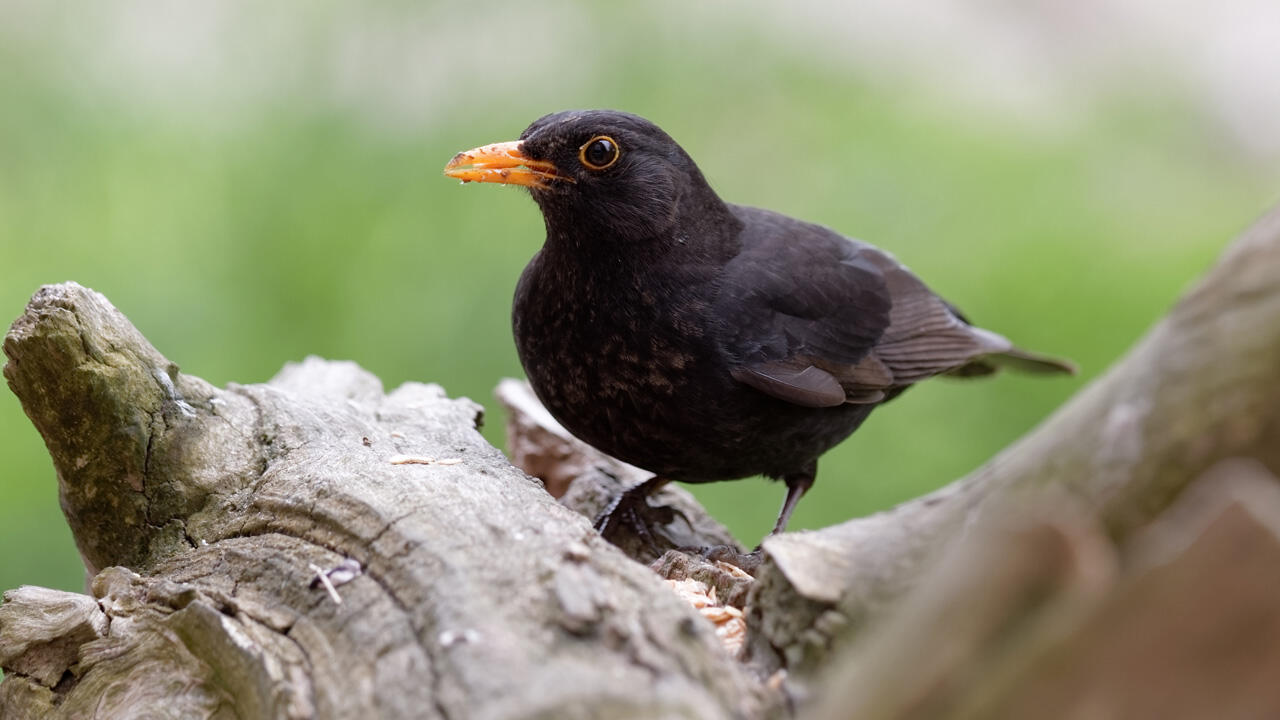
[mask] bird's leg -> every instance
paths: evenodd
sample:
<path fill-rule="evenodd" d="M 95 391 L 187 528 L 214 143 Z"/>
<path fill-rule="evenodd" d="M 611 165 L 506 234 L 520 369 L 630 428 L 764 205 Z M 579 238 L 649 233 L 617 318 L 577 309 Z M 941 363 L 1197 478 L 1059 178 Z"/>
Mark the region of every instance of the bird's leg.
<path fill-rule="evenodd" d="M 787 487 L 787 494 L 774 527 L 771 534 L 778 534 L 784 531 L 796 506 L 805 493 L 812 487 L 816 474 L 816 460 L 812 460 L 797 471 L 786 475 L 782 478 Z"/>
<path fill-rule="evenodd" d="M 786 528 L 790 517 L 799 501 L 813 484 L 816 474 L 816 460 L 807 463 L 795 472 L 785 475 L 781 478 L 787 486 L 787 493 L 771 535 L 782 533 Z M 727 546 L 716 546 L 698 549 L 697 552 L 709 560 L 727 562 L 754 576 L 763 561 L 763 548 L 759 545 L 749 553 L 739 552 L 736 548 Z"/>
<path fill-rule="evenodd" d="M 659 476 L 654 476 L 623 491 L 595 518 L 593 525 L 599 533 L 607 538 L 624 522 L 630 526 L 636 534 L 647 541 L 651 546 L 655 545 L 644 518 L 651 513 L 652 509 L 647 502 L 648 495 L 666 485 L 670 480 Z"/>

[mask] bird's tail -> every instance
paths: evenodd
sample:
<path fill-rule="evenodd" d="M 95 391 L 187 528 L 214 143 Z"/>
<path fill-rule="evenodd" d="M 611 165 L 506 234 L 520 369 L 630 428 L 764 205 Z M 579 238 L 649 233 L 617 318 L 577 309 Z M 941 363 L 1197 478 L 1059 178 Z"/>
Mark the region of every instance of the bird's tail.
<path fill-rule="evenodd" d="M 1078 371 L 1076 365 L 1070 361 L 1028 351 L 1014 347 L 1005 351 L 984 355 L 967 364 L 947 373 L 948 375 L 962 377 L 973 377 L 991 374 L 1002 368 L 1008 368 L 1016 371 L 1037 374 L 1062 374 L 1075 375 Z"/>

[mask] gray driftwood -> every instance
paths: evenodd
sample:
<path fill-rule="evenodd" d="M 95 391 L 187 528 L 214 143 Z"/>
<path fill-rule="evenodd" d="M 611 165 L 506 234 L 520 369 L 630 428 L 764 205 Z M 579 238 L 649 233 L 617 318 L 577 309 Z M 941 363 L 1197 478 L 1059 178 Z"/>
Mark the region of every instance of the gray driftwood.
<path fill-rule="evenodd" d="M 948 551 L 939 572 L 930 574 L 887 622 L 876 625 L 832 662 L 811 719 L 906 720 L 1071 720 L 1083 718 L 1159 718 L 1163 720 L 1248 719 L 1280 717 L 1280 565 L 1280 482 L 1256 462 L 1234 459 L 1217 465 L 1158 520 L 1117 550 L 1087 513 L 1038 503 L 977 529 Z"/>
<path fill-rule="evenodd" d="M 1280 586 L 1254 581 L 1280 560 L 1280 501 L 1273 476 L 1280 465 L 1280 213 L 1277 209 L 1237 240 L 1213 271 L 1115 367 L 1033 432 L 969 477 L 894 510 L 819 531 L 769 538 L 757 580 L 684 548 L 733 543 L 687 494 L 670 488 L 658 504 L 672 505 L 650 537 L 604 543 L 588 522 L 613 490 L 644 475 L 585 447 L 557 428 L 518 385 L 505 384 L 499 395 L 512 412 L 512 456 L 542 482 L 512 466 L 476 432 L 480 407 L 414 382 L 385 394 L 377 379 L 351 364 L 309 359 L 262 385 L 217 388 L 178 372 L 102 296 L 73 284 L 42 288 L 5 338 L 6 378 L 48 444 L 68 521 L 92 579 L 90 596 L 27 587 L 8 592 L 0 609 L 0 717 L 756 718 L 797 714 L 823 719 L 1025 717 L 1027 707 L 1119 716 L 1195 717 L 1216 696 L 1215 717 L 1256 717 L 1280 712 L 1273 682 L 1280 639 Z M 1172 683 L 1181 693 L 1139 692 L 1117 680 L 1119 669 L 1144 662 L 1154 669 L 1135 678 Z M 1222 635 L 1256 640 L 1216 655 L 1211 673 L 1199 662 Z"/>
<path fill-rule="evenodd" d="M 307 360 L 263 385 L 218 389 L 176 370 L 100 295 L 71 283 L 41 289 L 5 340 L 6 376 L 47 443 L 57 468 L 61 498 L 99 603 L 19 591 L 0 607 L 0 708 L 2 717 L 409 718 L 750 717 L 762 714 L 760 685 L 723 649 L 712 628 L 654 574 L 596 536 L 587 519 L 557 504 L 537 480 L 512 467 L 475 429 L 482 409 L 471 401 L 449 399 L 438 386 L 412 383 L 385 395 L 377 378 L 351 364 Z M 334 568 L 348 557 L 359 561 L 364 573 L 328 594 L 311 567 Z M 36 623 L 28 619 L 53 607 L 67 621 Z"/>

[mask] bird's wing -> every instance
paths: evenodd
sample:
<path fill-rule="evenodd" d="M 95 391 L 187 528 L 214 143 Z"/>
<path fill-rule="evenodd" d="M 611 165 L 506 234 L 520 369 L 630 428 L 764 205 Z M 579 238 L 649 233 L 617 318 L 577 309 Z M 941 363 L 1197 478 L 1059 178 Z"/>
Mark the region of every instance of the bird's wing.
<path fill-rule="evenodd" d="M 724 330 L 734 378 L 769 395 L 801 406 L 824 407 L 843 404 L 880 402 L 899 389 L 930 376 L 960 370 L 976 360 L 1015 351 L 1011 343 L 1002 336 L 972 326 L 888 253 L 842 236 L 826 228 L 757 209 L 737 208 L 744 223 L 742 253 L 727 265 L 720 292 L 721 317 L 732 318 Z"/>
<path fill-rule="evenodd" d="M 932 376 L 961 369 L 980 358 L 1014 351 L 1012 343 L 1001 335 L 971 325 L 947 303 L 929 289 L 923 282 L 888 253 L 872 248 L 867 253 L 882 270 L 891 299 L 890 324 L 871 352 L 892 371 L 894 386 L 905 386 Z"/>

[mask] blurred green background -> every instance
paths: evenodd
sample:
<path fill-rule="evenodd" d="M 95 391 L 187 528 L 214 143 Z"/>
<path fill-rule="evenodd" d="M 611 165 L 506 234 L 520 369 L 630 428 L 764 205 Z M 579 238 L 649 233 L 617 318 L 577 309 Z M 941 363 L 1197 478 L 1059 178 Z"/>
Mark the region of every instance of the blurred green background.
<path fill-rule="evenodd" d="M 40 284 L 72 279 L 105 293 L 173 362 L 215 383 L 266 381 L 286 362 L 312 354 L 357 361 L 392 386 L 410 380 L 436 381 L 491 408 L 485 433 L 500 445 L 502 423 L 490 395 L 500 377 L 521 375 L 509 332 L 509 302 L 518 272 L 543 239 L 541 218 L 524 192 L 495 186 L 461 186 L 440 176 L 443 164 L 459 149 L 511 138 L 545 112 L 576 107 L 616 107 L 649 116 L 683 144 L 725 198 L 816 220 L 889 249 L 979 322 L 1037 350 L 1075 358 L 1085 372 L 1075 380 L 932 381 L 886 407 L 822 463 L 818 483 L 793 520 L 793 528 L 822 526 L 891 506 L 964 474 L 1024 432 L 1120 355 L 1213 260 L 1225 243 L 1280 196 L 1277 46 L 1251 31 L 1266 3 L 1145 3 L 1122 10 L 1074 2 L 1008 3 L 600 3 L 216 2 L 0 0 L 0 318 L 9 323 Z M 55 476 L 42 444 L 11 392 L 0 392 L 0 589 L 28 583 L 79 590 L 83 573 L 57 503 Z M 693 489 L 749 545 L 768 531 L 783 489 L 757 480 Z"/>

